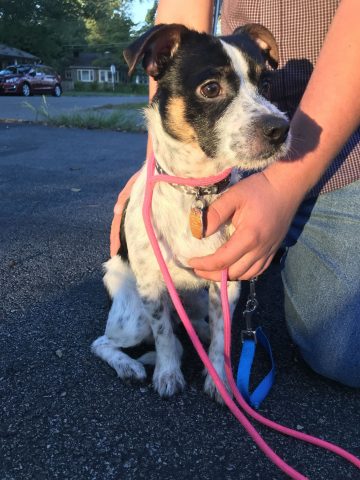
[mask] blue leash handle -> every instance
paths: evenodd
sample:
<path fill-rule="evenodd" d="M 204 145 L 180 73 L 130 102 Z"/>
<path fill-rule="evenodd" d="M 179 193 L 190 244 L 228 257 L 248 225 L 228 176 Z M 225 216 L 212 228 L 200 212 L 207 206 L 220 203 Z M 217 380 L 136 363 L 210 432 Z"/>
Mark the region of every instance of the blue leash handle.
<path fill-rule="evenodd" d="M 268 394 L 274 382 L 275 374 L 275 364 L 271 348 L 269 341 L 261 327 L 256 328 L 256 339 L 244 339 L 243 344 L 242 351 L 240 356 L 237 374 L 237 387 L 243 397 L 253 408 L 257 409 Z M 249 391 L 250 376 L 256 348 L 256 341 L 264 348 L 268 355 L 271 363 L 271 368 L 267 375 L 266 375 L 251 394 Z"/>

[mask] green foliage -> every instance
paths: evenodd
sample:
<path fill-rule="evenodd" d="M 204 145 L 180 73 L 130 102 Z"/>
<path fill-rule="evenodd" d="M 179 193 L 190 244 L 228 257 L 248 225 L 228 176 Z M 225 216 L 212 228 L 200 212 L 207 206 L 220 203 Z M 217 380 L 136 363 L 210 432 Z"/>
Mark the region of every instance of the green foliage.
<path fill-rule="evenodd" d="M 96 92 L 99 90 L 99 83 L 97 82 L 92 82 L 90 85 L 91 91 Z"/>
<path fill-rule="evenodd" d="M 155 22 L 155 18 L 158 5 L 158 0 L 155 0 L 153 5 L 148 11 L 145 18 L 145 22 L 147 25 L 149 27 L 153 26 Z"/>
<path fill-rule="evenodd" d="M 153 6 L 148 10 L 146 15 L 144 24 L 140 28 L 135 31 L 135 36 L 141 35 L 141 34 L 145 32 L 154 25 L 155 21 L 155 18 L 158 5 L 158 0 L 154 0 Z"/>
<path fill-rule="evenodd" d="M 142 115 L 138 110 L 138 108 L 134 108 L 130 105 L 126 105 L 127 109 L 123 109 L 115 111 L 110 111 L 109 113 L 92 111 L 85 113 L 82 112 L 70 114 L 65 114 L 47 119 L 47 123 L 56 126 L 75 128 L 98 129 L 110 129 L 124 131 L 141 132 L 145 132 L 146 129 Z"/>
<path fill-rule="evenodd" d="M 129 94 L 146 95 L 148 94 L 148 86 L 146 85 L 128 83 L 130 84 L 115 84 L 114 90 L 112 83 L 102 83 L 100 84 L 96 82 L 92 83 L 74 82 L 74 88 L 75 92 L 99 92 L 97 91 L 111 92 L 115 91 L 117 93 Z"/>
<path fill-rule="evenodd" d="M 108 50 L 115 58 L 120 59 L 123 46 L 128 43 L 133 24 L 126 12 L 126 7 L 131 0 L 0 0 L 0 42 L 28 51 L 39 57 L 41 61 L 52 66 L 61 71 L 76 51 L 90 50 L 103 52 Z"/>
<path fill-rule="evenodd" d="M 86 83 L 78 81 L 75 81 L 74 84 L 74 90 L 78 92 L 89 91 L 89 85 Z"/>
<path fill-rule="evenodd" d="M 36 107 L 29 102 L 27 101 L 22 102 L 22 106 L 30 110 L 34 113 L 35 117 L 35 121 L 37 121 L 41 118 L 45 118 L 49 119 L 50 117 L 47 100 L 46 99 L 45 95 L 42 95 L 42 99 L 41 104 L 37 107 Z"/>

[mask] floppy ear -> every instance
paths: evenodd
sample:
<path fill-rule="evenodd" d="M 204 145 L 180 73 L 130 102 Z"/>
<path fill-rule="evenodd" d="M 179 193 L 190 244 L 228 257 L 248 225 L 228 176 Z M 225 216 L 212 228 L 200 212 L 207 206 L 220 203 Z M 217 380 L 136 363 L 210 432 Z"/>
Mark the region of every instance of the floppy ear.
<path fill-rule="evenodd" d="M 143 56 L 142 64 L 147 74 L 157 79 L 161 76 L 169 60 L 175 53 L 180 43 L 181 35 L 187 28 L 179 24 L 161 24 L 154 27 L 145 33 L 124 50 L 123 54 L 129 69 L 128 73 L 130 77 L 138 63 Z"/>
<path fill-rule="evenodd" d="M 254 24 L 247 24 L 236 29 L 232 34 L 247 34 L 251 39 L 255 41 L 260 48 L 264 57 L 268 62 L 272 68 L 276 69 L 278 67 L 279 59 L 279 53 L 278 46 L 274 37 L 270 31 L 265 27 L 259 24 L 252 23 Z"/>

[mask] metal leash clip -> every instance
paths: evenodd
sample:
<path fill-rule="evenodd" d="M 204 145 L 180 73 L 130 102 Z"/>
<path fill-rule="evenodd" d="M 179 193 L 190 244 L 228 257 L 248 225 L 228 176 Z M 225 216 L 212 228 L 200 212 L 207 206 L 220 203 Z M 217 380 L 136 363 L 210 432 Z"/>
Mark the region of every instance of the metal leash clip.
<path fill-rule="evenodd" d="M 256 297 L 255 285 L 257 277 L 250 279 L 250 290 L 243 315 L 245 317 L 246 329 L 241 331 L 242 348 L 241 349 L 237 374 L 237 388 L 248 403 L 255 408 L 258 408 L 269 392 L 273 384 L 275 375 L 275 365 L 270 344 L 264 332 L 259 325 L 255 330 L 252 325 L 252 318 L 258 307 L 258 301 Z M 262 347 L 268 355 L 271 364 L 271 368 L 265 377 L 261 380 L 251 394 L 249 390 L 251 372 L 257 345 Z"/>
<path fill-rule="evenodd" d="M 246 325 L 246 329 L 241 331 L 241 338 L 242 344 L 246 340 L 250 340 L 257 341 L 256 336 L 256 332 L 252 326 L 252 318 L 258 306 L 258 301 L 256 295 L 255 284 L 257 280 L 257 277 L 255 277 L 250 280 L 250 290 L 246 304 L 245 310 L 243 311 L 243 315 L 245 319 Z"/>

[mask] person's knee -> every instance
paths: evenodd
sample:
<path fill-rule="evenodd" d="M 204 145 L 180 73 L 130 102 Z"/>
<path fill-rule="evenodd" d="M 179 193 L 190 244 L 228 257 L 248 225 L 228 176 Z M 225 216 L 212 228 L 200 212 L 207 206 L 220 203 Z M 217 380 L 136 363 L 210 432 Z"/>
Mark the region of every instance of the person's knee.
<path fill-rule="evenodd" d="M 301 352 L 305 361 L 314 371 L 323 376 L 332 380 L 334 380 L 344 385 L 355 388 L 360 388 L 360 363 L 353 360 L 355 359 L 343 353 L 343 354 L 329 361 L 333 356 L 333 351 L 329 349 L 328 351 L 322 351 L 322 355 L 308 355 L 308 351 L 304 352 Z M 317 348 L 315 344 L 313 348 Z"/>
<path fill-rule="evenodd" d="M 292 226 L 293 238 L 297 241 L 290 243 L 282 263 L 282 275 L 284 288 L 286 321 L 291 335 L 307 363 L 316 371 L 325 376 L 352 387 L 360 387 L 360 283 L 358 261 L 360 253 L 358 238 L 360 233 L 359 197 L 360 181 L 346 187 L 320 196 L 314 201 L 307 201 L 301 206 Z"/>
<path fill-rule="evenodd" d="M 304 360 L 314 371 L 323 376 L 336 381 L 350 387 L 360 388 L 360 334 L 359 327 L 356 332 L 350 328 L 344 328 L 343 318 L 341 322 L 312 322 L 302 318 L 288 299 L 285 302 L 285 310 L 287 322 L 290 334 L 294 342 L 298 347 Z"/>

